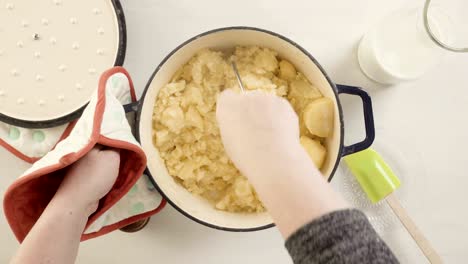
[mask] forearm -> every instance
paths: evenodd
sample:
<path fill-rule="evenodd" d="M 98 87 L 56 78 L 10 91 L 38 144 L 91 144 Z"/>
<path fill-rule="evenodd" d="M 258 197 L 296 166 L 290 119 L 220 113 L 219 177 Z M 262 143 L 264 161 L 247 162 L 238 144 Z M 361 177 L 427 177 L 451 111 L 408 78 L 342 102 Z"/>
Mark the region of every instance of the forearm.
<path fill-rule="evenodd" d="M 256 189 L 261 199 L 269 211 L 280 231 L 285 239 L 289 237 L 293 232 L 305 224 L 327 213 L 348 207 L 347 203 L 338 195 L 334 192 L 330 186 L 321 174 L 315 167 L 302 147 L 298 144 L 297 146 L 290 146 L 277 155 L 279 159 L 269 164 L 264 164 L 269 168 L 264 168 L 260 165 L 257 169 L 250 171 L 248 177 Z"/>
<path fill-rule="evenodd" d="M 115 182 L 119 174 L 120 156 L 118 150 L 104 149 L 97 145 L 78 161 L 71 166 L 56 193 L 40 217 L 22 243 L 16 255 L 10 263 L 74 263 L 77 253 L 81 237 L 89 216 L 98 209 L 99 200 L 107 194 Z"/>
<path fill-rule="evenodd" d="M 13 258 L 11 263 L 74 263 L 77 253 L 80 241 L 81 235 L 85 227 L 90 209 L 84 206 L 73 206 L 69 204 L 64 200 L 54 197 L 40 217 L 21 245 L 17 253 Z"/>
<path fill-rule="evenodd" d="M 279 158 L 268 164 L 261 164 L 248 172 L 248 176 L 283 236 L 287 240 L 286 245 L 295 263 L 370 263 L 376 260 L 383 260 L 383 263 L 394 263 L 398 262 L 391 251 L 380 238 L 362 213 L 354 209 L 343 210 L 349 206 L 331 187 L 318 170 L 314 166 L 305 152 L 300 146 L 290 146 L 279 153 L 274 154 Z"/>

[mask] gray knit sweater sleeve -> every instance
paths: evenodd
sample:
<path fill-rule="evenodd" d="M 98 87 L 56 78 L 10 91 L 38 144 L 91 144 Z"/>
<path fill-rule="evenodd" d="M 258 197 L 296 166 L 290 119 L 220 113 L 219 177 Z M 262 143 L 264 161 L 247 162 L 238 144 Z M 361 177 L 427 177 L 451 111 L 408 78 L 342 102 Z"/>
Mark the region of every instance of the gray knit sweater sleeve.
<path fill-rule="evenodd" d="M 286 242 L 286 246 L 295 264 L 316 263 L 398 263 L 398 261 L 391 251 L 375 231 L 363 213 L 355 209 L 349 209 L 333 212 L 323 216 L 307 224 L 298 230 L 289 237 Z"/>

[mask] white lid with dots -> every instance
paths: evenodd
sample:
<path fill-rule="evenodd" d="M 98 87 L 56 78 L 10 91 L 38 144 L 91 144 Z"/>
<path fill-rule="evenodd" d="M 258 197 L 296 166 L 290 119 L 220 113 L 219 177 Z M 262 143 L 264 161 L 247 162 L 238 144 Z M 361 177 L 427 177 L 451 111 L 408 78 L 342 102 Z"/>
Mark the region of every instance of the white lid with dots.
<path fill-rule="evenodd" d="M 54 120 L 74 113 L 86 104 L 97 87 L 100 73 L 122 61 L 121 55 L 124 44 L 121 17 L 117 15 L 115 3 L 110 0 L 4 0 L 0 9 L 0 113 L 14 119 L 34 121 Z"/>

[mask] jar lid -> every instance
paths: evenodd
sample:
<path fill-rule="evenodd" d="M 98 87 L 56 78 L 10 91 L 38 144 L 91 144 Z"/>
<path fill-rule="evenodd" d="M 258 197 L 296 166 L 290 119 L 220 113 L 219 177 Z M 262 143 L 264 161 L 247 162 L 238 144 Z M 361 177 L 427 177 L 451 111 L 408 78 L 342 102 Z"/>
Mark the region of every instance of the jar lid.
<path fill-rule="evenodd" d="M 0 120 L 15 125 L 27 127 L 49 127 L 68 122 L 78 117 L 98 85 L 100 73 L 113 66 L 122 64 L 125 52 L 125 22 L 119 1 L 103 0 L 84 0 L 78 1 L 56 0 L 38 0 L 33 3 L 28 0 L 6 0 L 0 8 L 0 78 L 3 82 L 0 86 Z"/>

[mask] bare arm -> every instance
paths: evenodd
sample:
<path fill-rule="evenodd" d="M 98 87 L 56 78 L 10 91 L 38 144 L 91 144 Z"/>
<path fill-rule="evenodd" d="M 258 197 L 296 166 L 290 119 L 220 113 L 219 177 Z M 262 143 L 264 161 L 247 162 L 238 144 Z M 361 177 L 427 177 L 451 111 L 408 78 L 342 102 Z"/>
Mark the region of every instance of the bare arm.
<path fill-rule="evenodd" d="M 253 183 L 258 193 L 278 227 L 284 238 L 287 239 L 291 234 L 304 225 L 321 216 L 334 211 L 348 207 L 347 203 L 338 195 L 334 191 L 315 167 L 307 154 L 300 144 L 298 144 L 282 151 L 282 152 L 272 164 L 266 178 L 253 174 L 249 174 L 249 179 L 254 177 Z"/>
<path fill-rule="evenodd" d="M 110 190 L 117 177 L 120 159 L 119 153 L 111 150 L 102 150 L 95 148 L 70 168 L 65 178 L 61 184 L 57 192 L 23 242 L 18 251 L 10 263 L 74 263 L 77 254 L 81 236 L 83 232 L 89 216 L 97 209 L 99 200 Z"/>
<path fill-rule="evenodd" d="M 299 127 L 297 115 L 285 99 L 258 91 L 238 94 L 226 89 L 219 97 L 217 108 L 217 116 L 224 145 L 227 152 L 234 163 L 253 185 L 285 239 L 301 226 L 329 212 L 348 207 L 347 203 L 335 193 L 317 169 L 299 142 Z"/>
<path fill-rule="evenodd" d="M 73 263 L 76 257 L 81 236 L 87 221 L 90 212 L 84 208 L 73 207 L 63 199 L 54 198 L 50 203 L 21 245 L 16 255 L 10 263 Z"/>
<path fill-rule="evenodd" d="M 345 209 L 349 206 L 327 183 L 299 142 L 299 133 L 298 118 L 287 101 L 281 98 L 260 92 L 249 92 L 245 94 L 236 94 L 231 91 L 224 91 L 218 99 L 217 116 L 223 143 L 228 154 L 236 166 L 252 183 L 286 241 L 286 246 L 294 262 L 301 263 L 399 263 L 394 255 L 374 230 L 363 213 L 354 209 Z"/>

